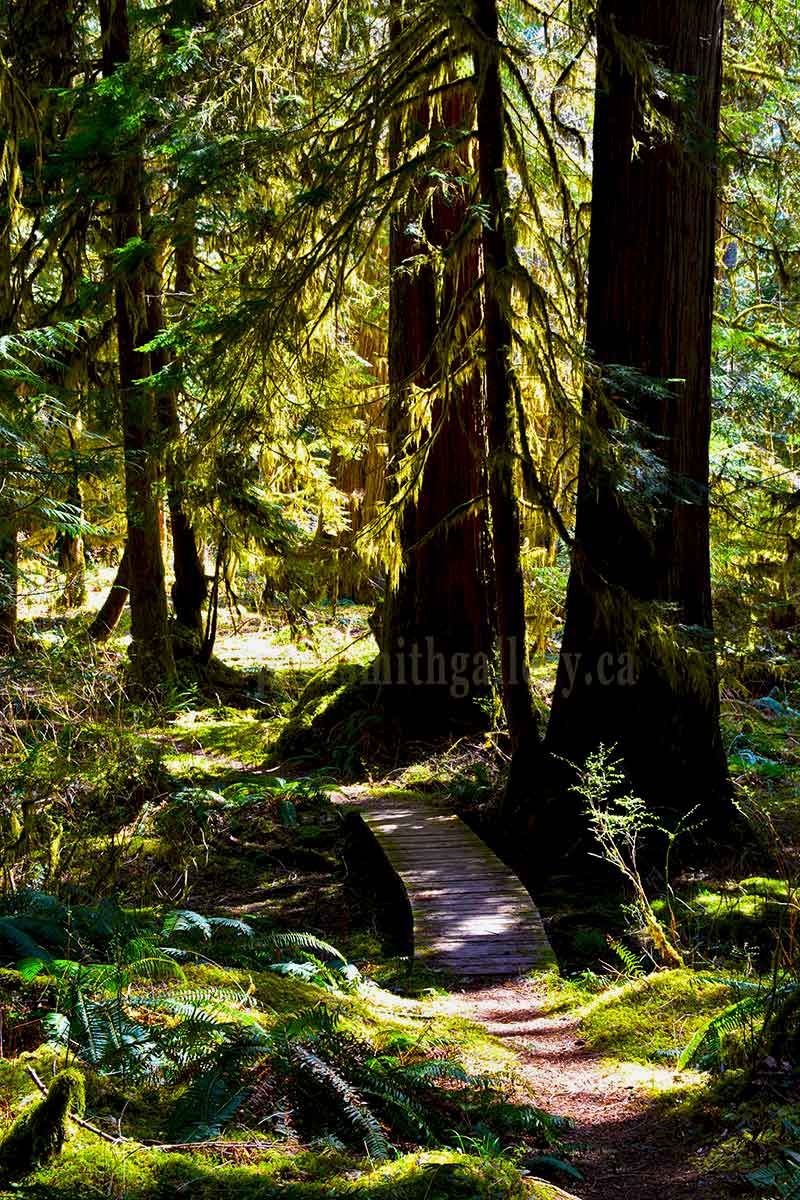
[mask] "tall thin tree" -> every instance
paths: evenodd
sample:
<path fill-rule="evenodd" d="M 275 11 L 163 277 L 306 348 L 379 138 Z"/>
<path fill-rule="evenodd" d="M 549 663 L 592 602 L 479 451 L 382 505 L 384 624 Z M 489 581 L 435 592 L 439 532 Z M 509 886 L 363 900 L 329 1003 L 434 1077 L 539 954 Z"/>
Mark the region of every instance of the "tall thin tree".
<path fill-rule="evenodd" d="M 508 194 L 505 154 L 505 107 L 501 69 L 501 49 L 497 0 L 474 0 L 472 14 L 476 35 L 474 62 L 478 88 L 477 119 L 479 197 L 486 213 L 482 231 L 485 379 L 488 446 L 488 468 L 492 542 L 495 572 L 497 631 L 499 639 L 503 702 L 511 742 L 512 764 L 506 790 L 506 812 L 518 808 L 532 787 L 531 771 L 539 754 L 538 718 L 529 687 L 524 584 L 521 561 L 521 524 L 514 465 L 517 440 L 513 347 L 514 341 L 509 240 L 513 239 Z"/>
<path fill-rule="evenodd" d="M 115 305 L 124 450 L 127 523 L 127 552 L 130 573 L 131 657 L 134 679 L 147 687 L 157 686 L 174 675 L 174 661 L 167 623 L 167 604 L 159 522 L 158 473 L 157 448 L 160 440 L 153 389 L 136 385 L 136 381 L 149 375 L 149 359 L 138 348 L 147 342 L 148 328 L 144 279 L 145 259 L 141 220 L 144 181 L 142 156 L 138 138 L 119 148 L 112 199 L 112 238 L 118 256 L 115 285 Z M 131 61 L 127 0 L 100 0 L 103 73 L 109 78 Z"/>
<path fill-rule="evenodd" d="M 392 220 L 389 352 L 389 460 L 403 466 L 413 385 L 429 391 L 431 429 L 422 446 L 421 476 L 416 497 L 405 509 L 401 532 L 402 568 L 397 586 L 390 588 L 384 604 L 381 646 L 387 685 L 385 696 L 391 712 L 429 730 L 453 723 L 480 722 L 484 714 L 479 702 L 488 693 L 493 641 L 490 564 L 485 533 L 484 418 L 481 378 L 464 345 L 481 321 L 477 298 L 469 296 L 478 270 L 478 241 L 466 229 L 470 197 L 464 181 L 470 167 L 451 150 L 441 161 L 431 196 L 429 182 L 420 179 Z M 454 133 L 471 122 L 472 106 L 463 86 L 454 86 L 445 96 L 430 130 L 431 140 L 449 146 Z M 434 261 L 437 250 L 446 259 L 443 271 L 438 274 Z M 415 116 L 428 123 L 429 105 L 420 105 Z"/>

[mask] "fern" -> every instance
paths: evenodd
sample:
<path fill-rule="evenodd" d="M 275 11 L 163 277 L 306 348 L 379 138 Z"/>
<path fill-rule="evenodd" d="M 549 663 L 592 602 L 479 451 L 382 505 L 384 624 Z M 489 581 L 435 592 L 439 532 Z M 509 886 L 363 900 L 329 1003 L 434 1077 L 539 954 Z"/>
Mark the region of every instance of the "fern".
<path fill-rule="evenodd" d="M 439 1059 L 432 1059 L 406 1065 L 398 1069 L 398 1076 L 410 1082 L 429 1084 L 445 1080 L 459 1083 L 467 1087 L 484 1088 L 491 1086 L 492 1082 L 488 1076 L 482 1076 L 473 1075 L 466 1071 L 462 1064 L 451 1060 Z"/>
<path fill-rule="evenodd" d="M 34 958 L 40 961 L 46 961 L 51 957 L 49 951 L 40 944 L 24 927 L 23 922 L 18 918 L 6 917 L 0 919 L 0 943 L 4 943 L 10 947 L 15 954 L 27 959 Z"/>
<path fill-rule="evenodd" d="M 609 946 L 622 964 L 621 974 L 626 978 L 633 979 L 642 978 L 645 974 L 645 964 L 641 957 L 637 955 L 628 947 L 616 939 L 612 935 L 608 935 L 606 940 Z"/>
<path fill-rule="evenodd" d="M 214 916 L 208 919 L 212 932 L 212 937 L 215 930 L 220 930 L 235 934 L 238 936 L 248 938 L 255 938 L 255 932 L 253 927 L 243 920 L 236 918 Z"/>
<path fill-rule="evenodd" d="M 427 1113 L 426 1106 L 420 1101 L 416 1100 L 390 1078 L 385 1078 L 375 1072 L 370 1075 L 369 1082 L 361 1086 L 361 1091 L 366 1095 L 371 1096 L 385 1104 L 409 1126 L 426 1141 L 435 1141 L 435 1134 Z"/>
<path fill-rule="evenodd" d="M 191 910 L 180 909 L 168 913 L 164 919 L 161 931 L 161 939 L 168 940 L 178 933 L 198 934 L 205 940 L 211 940 L 216 930 L 231 933 L 241 937 L 253 938 L 255 933 L 251 925 L 241 919 L 221 916 L 207 917 Z"/>
<path fill-rule="evenodd" d="M 376 1053 L 374 1045 L 341 1031 L 339 1010 L 329 1002 L 279 1017 L 270 1029 L 264 1028 L 251 1010 L 253 999 L 243 987 L 188 987 L 179 961 L 196 953 L 190 943 L 219 937 L 256 943 L 246 950 L 247 960 L 269 955 L 271 968 L 286 972 L 308 969 L 316 982 L 339 987 L 349 965 L 334 946 L 311 934 L 276 932 L 257 942 L 252 927 L 236 918 L 210 917 L 185 908 L 167 912 L 160 921 L 121 909 L 112 901 L 68 909 L 42 893 L 21 899 L 13 919 L 51 923 L 44 946 L 34 937 L 21 967 L 26 979 L 43 974 L 52 981 L 57 1001 L 45 1024 L 50 1038 L 100 1073 L 120 1078 L 124 1084 L 145 1083 L 177 1092 L 169 1123 L 170 1134 L 188 1142 L 217 1136 L 236 1115 L 265 1071 L 286 1077 L 290 1107 L 306 1104 L 311 1118 L 326 1134 L 339 1134 L 347 1127 L 373 1158 L 385 1158 L 391 1149 L 387 1129 L 396 1129 L 404 1137 L 435 1144 L 475 1093 L 491 1093 L 490 1079 L 469 1073 L 461 1063 L 448 1058 L 408 1061 L 408 1050 L 400 1057 Z M 274 963 L 275 952 L 301 949 L 311 957 L 308 964 Z M 45 946 L 68 944 L 76 957 L 53 956 Z M 69 927 L 69 940 L 57 928 L 61 920 Z M 99 949 L 108 961 L 95 960 Z"/>
<path fill-rule="evenodd" d="M 290 1045 L 290 1053 L 295 1062 L 310 1074 L 315 1081 L 333 1091 L 341 1102 L 342 1111 L 352 1126 L 360 1132 L 369 1155 L 377 1160 L 389 1157 L 390 1145 L 377 1120 L 358 1093 L 342 1075 L 307 1047 L 298 1042 Z"/>
<path fill-rule="evenodd" d="M 309 1008 L 300 1010 L 288 1016 L 273 1029 L 273 1034 L 276 1039 L 282 1039 L 287 1042 L 303 1037 L 307 1037 L 320 1034 L 330 1034 L 338 1028 L 340 1019 L 339 1014 L 325 1005 L 319 1004 Z"/>
<path fill-rule="evenodd" d="M 175 933 L 186 932 L 199 933 L 208 941 L 212 935 L 212 931 L 208 918 L 190 910 L 176 910 L 167 914 L 162 925 L 161 935 L 164 940 L 169 940 Z"/>
<path fill-rule="evenodd" d="M 346 960 L 339 950 L 330 944 L 310 934 L 293 932 L 279 933 L 273 933 L 268 936 L 268 943 L 277 949 L 283 949 L 288 948 L 320 952 L 345 964 Z"/>
<path fill-rule="evenodd" d="M 699 1029 L 682 1052 L 677 1063 L 678 1070 L 693 1066 L 719 1066 L 722 1062 L 723 1040 L 726 1034 L 739 1030 L 749 1030 L 757 1020 L 763 1025 L 776 1008 L 776 1002 L 797 992 L 797 985 L 792 984 L 774 989 L 768 989 L 758 985 L 741 981 L 729 981 L 730 985 L 747 994 L 734 1002 Z"/>
<path fill-rule="evenodd" d="M 185 1093 L 174 1110 L 169 1126 L 169 1134 L 187 1142 L 208 1140 L 218 1136 L 224 1127 L 238 1112 L 247 1094 L 247 1088 L 234 1083 L 221 1069 L 207 1071 L 195 1079 Z"/>
<path fill-rule="evenodd" d="M 774 1162 L 752 1171 L 747 1174 L 746 1178 L 757 1190 L 769 1192 L 771 1200 L 800 1200 L 800 1165 L 791 1160 L 786 1163 Z"/>

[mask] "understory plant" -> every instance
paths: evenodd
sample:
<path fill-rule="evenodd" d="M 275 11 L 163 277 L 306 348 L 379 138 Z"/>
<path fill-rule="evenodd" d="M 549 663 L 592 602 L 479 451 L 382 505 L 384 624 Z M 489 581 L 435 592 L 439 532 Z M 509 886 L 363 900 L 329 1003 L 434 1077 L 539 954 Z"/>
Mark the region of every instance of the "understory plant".
<path fill-rule="evenodd" d="M 242 1083 L 244 1067 L 264 1056 L 275 1040 L 256 1012 L 251 992 L 229 970 L 225 986 L 196 987 L 189 980 L 184 966 L 194 963 L 217 965 L 207 955 L 206 944 L 217 938 L 230 953 L 231 941 L 242 942 L 263 969 L 310 968 L 317 986 L 353 986 L 354 971 L 334 947 L 310 934 L 274 932 L 258 936 L 248 923 L 228 916 L 204 916 L 190 910 L 172 910 L 157 921 L 153 915 L 123 909 L 109 899 L 96 906 L 68 905 L 44 893 L 31 892 L 13 897 L 0 921 L 0 940 L 16 958 L 22 980 L 42 979 L 51 1005 L 42 1022 L 51 1044 L 63 1053 L 64 1064 L 78 1062 L 101 1076 L 113 1077 L 124 1089 L 144 1087 L 166 1088 L 176 1095 L 198 1093 L 181 1111 L 192 1114 L 180 1131 L 188 1139 L 219 1130 L 234 1114 L 249 1090 Z M 287 953 L 296 958 L 299 951 L 304 961 L 294 964 L 279 960 Z"/>
<path fill-rule="evenodd" d="M 784 1160 L 773 1162 L 749 1172 L 746 1177 L 749 1183 L 759 1192 L 768 1196 L 772 1200 L 800 1200 L 800 1157 L 793 1151 L 787 1151 Z"/>
<path fill-rule="evenodd" d="M 596 855 L 617 869 L 633 890 L 633 910 L 655 959 L 661 965 L 669 967 L 683 967 L 684 961 L 679 945 L 679 934 L 671 907 L 669 928 L 660 920 L 654 909 L 643 880 L 639 862 L 639 851 L 644 837 L 651 832 L 661 833 L 667 840 L 665 871 L 669 895 L 669 858 L 672 847 L 678 836 L 687 830 L 693 813 L 687 814 L 675 829 L 670 831 L 659 824 L 642 799 L 626 788 L 626 779 L 620 760 L 613 758 L 613 750 L 600 745 L 597 750 L 588 756 L 583 767 L 576 767 L 579 781 L 571 788 L 582 798 L 591 831 L 599 849 Z"/>
<path fill-rule="evenodd" d="M 42 1022 L 49 1041 L 65 1065 L 78 1065 L 91 1076 L 108 1080 L 114 1093 L 129 1098 L 157 1094 L 166 1137 L 190 1143 L 217 1138 L 234 1122 L 350 1146 L 377 1159 L 388 1157 L 396 1144 L 458 1147 L 458 1138 L 496 1138 L 505 1149 L 519 1144 L 551 1154 L 560 1152 L 566 1123 L 532 1106 L 508 1102 L 503 1079 L 470 1073 L 450 1048 L 395 1034 L 374 1041 L 347 1028 L 343 999 L 358 982 L 357 973 L 332 946 L 306 933 L 260 933 L 237 918 L 205 916 L 190 910 L 171 910 L 162 916 L 122 909 L 110 900 L 96 906 L 68 905 L 41 892 L 13 898 L 13 908 L 0 922 L 0 938 L 17 959 L 21 975 L 46 987 L 48 1011 Z M 206 985 L 192 980 L 189 966 L 198 963 L 220 970 L 209 954 L 309 982 L 328 991 L 296 993 L 297 1010 L 281 1015 L 256 999 L 257 987 L 229 969 Z"/>
<path fill-rule="evenodd" d="M 797 937 L 798 904 L 796 870 L 793 859 L 769 816 L 749 794 L 743 792 L 740 797 L 740 807 L 765 852 L 773 859 L 781 882 L 782 902 L 773 906 L 778 918 L 772 931 L 773 945 L 771 970 L 763 978 L 755 980 L 718 980 L 733 989 L 736 999 L 697 1033 L 680 1056 L 679 1066 L 694 1066 L 714 1070 L 724 1070 L 732 1053 L 752 1072 L 766 1056 L 795 1064 L 800 1058 L 800 948 Z"/>
<path fill-rule="evenodd" d="M 467 1149 L 467 1143 L 490 1142 L 503 1154 L 514 1146 L 561 1151 L 568 1122 L 531 1105 L 510 1103 L 497 1076 L 471 1074 L 454 1054 L 440 1051 L 430 1055 L 417 1041 L 405 1045 L 402 1037 L 378 1047 L 343 1028 L 336 1014 L 318 1011 L 316 1028 L 303 1019 L 303 1025 L 286 1025 L 284 1040 L 268 1063 L 263 1090 L 255 1090 L 251 1103 L 255 1114 L 273 1102 L 275 1087 L 291 1098 L 293 1126 L 301 1136 L 332 1135 L 352 1141 L 354 1132 L 374 1158 L 387 1155 L 390 1149 L 389 1136 L 402 1142 Z"/>

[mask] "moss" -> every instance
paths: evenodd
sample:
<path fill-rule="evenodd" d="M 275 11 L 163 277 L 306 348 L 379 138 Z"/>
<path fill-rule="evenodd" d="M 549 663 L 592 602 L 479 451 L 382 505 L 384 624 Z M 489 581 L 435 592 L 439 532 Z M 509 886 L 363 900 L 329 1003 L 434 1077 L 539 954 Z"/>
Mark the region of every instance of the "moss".
<path fill-rule="evenodd" d="M 215 710 L 194 710 L 180 714 L 173 726 L 174 733 L 184 742 L 190 739 L 194 751 L 212 760 L 219 760 L 250 765 L 259 763 L 265 755 L 266 733 L 264 724 L 251 712 L 220 707 Z M 175 756 L 179 762 L 181 755 Z"/>
<path fill-rule="evenodd" d="M 786 885 L 777 879 L 757 876 L 738 882 L 725 882 L 714 886 L 692 886 L 681 893 L 675 910 L 685 943 L 699 947 L 713 947 L 715 956 L 719 955 L 719 947 L 747 949 L 748 953 L 755 956 L 760 969 L 767 969 L 774 944 L 774 932 L 782 923 L 787 901 Z M 652 907 L 663 920 L 669 917 L 665 900 L 655 900 Z"/>
<path fill-rule="evenodd" d="M 380 1166 L 334 1152 L 293 1154 L 266 1150 L 260 1161 L 248 1166 L 225 1165 L 218 1156 L 162 1153 L 145 1149 L 133 1154 L 130 1147 L 88 1146 L 60 1160 L 58 1168 L 41 1171 L 27 1183 L 26 1195 L 57 1200 L 91 1200 L 105 1196 L 117 1200 L 162 1200 L 185 1192 L 197 1200 L 331 1200 L 461 1200 L 566 1200 L 566 1194 L 550 1184 L 529 1181 L 506 1161 L 495 1159 L 489 1161 L 450 1152 L 436 1152 L 403 1156 Z"/>
<path fill-rule="evenodd" d="M 52 1046 L 45 1043 L 31 1051 L 25 1051 L 12 1058 L 0 1058 L 0 1098 L 16 1109 L 22 1101 L 35 1095 L 35 1087 L 26 1069 L 30 1066 L 43 1078 L 51 1077 L 58 1064 L 58 1060 Z"/>
<path fill-rule="evenodd" d="M 300 714 L 312 706 L 316 706 L 316 702 L 349 685 L 356 685 L 363 680 L 363 668 L 360 664 L 348 663 L 339 663 L 333 671 L 322 669 L 312 677 L 303 689 L 298 699 L 294 710 L 296 714 Z"/>
<path fill-rule="evenodd" d="M 208 965 L 187 965 L 184 971 L 191 986 L 229 988 L 233 980 L 252 995 L 255 1005 L 255 1015 L 268 1026 L 285 1015 L 310 1009 L 319 1004 L 337 1012 L 343 1029 L 383 1047 L 399 1037 L 407 1036 L 416 1047 L 446 1045 L 455 1048 L 471 1069 L 479 1071 L 501 1070 L 512 1063 L 513 1053 L 484 1030 L 483 1026 L 451 1013 L 447 994 L 437 998 L 428 996 L 422 1000 L 399 996 L 374 985 L 365 987 L 356 992 L 335 993 L 291 977 L 270 972 L 229 969 Z"/>
<path fill-rule="evenodd" d="M 787 901 L 789 890 L 787 881 L 772 877 L 756 876 L 741 880 L 738 886 L 745 895 L 759 896 L 780 901 Z"/>
<path fill-rule="evenodd" d="M 285 1014 L 303 1010 L 323 1001 L 331 1002 L 330 993 L 291 977 L 267 971 L 251 972 L 208 965 L 186 965 L 185 972 L 188 982 L 199 988 L 230 988 L 232 980 L 251 993 L 258 1008 L 268 1014 Z"/>
<path fill-rule="evenodd" d="M 47 1161 L 60 1152 L 64 1142 L 70 1113 L 81 1116 L 85 1109 L 85 1093 L 83 1076 L 73 1068 L 58 1073 L 51 1081 L 46 1096 L 23 1110 L 0 1140 L 0 1178 L 8 1180 L 22 1177 L 36 1166 Z"/>
<path fill-rule="evenodd" d="M 381 742 L 382 715 L 378 702 L 379 690 L 369 681 L 367 672 L 360 667 L 352 678 L 329 691 L 309 699 L 284 722 L 276 721 L 274 727 L 278 732 L 271 748 L 268 761 L 273 765 L 301 758 L 305 765 L 317 762 L 332 765 L 343 778 L 358 778 L 363 772 L 364 760 L 369 757 L 371 740 L 374 734 Z"/>
<path fill-rule="evenodd" d="M 674 1056 L 687 1044 L 696 1031 L 731 1002 L 732 991 L 724 985 L 703 981 L 688 970 L 674 970 L 657 973 L 629 982 L 594 1000 L 585 1008 L 581 1025 L 582 1035 L 591 1048 L 620 1060 L 643 1063 L 655 1063 Z"/>

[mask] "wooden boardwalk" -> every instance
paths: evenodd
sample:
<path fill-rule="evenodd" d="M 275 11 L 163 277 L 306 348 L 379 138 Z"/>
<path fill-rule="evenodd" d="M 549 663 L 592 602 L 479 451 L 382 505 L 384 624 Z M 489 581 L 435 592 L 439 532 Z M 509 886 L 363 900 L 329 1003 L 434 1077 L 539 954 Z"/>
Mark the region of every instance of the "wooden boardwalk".
<path fill-rule="evenodd" d="M 516 976 L 534 970 L 554 969 L 555 960 L 537 908 L 519 879 L 458 816 L 424 798 L 404 793 L 371 795 L 367 791 L 337 795 L 335 800 L 358 811 L 405 888 L 412 912 L 415 961 L 456 976 Z"/>

